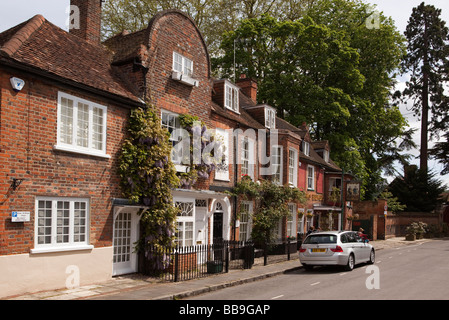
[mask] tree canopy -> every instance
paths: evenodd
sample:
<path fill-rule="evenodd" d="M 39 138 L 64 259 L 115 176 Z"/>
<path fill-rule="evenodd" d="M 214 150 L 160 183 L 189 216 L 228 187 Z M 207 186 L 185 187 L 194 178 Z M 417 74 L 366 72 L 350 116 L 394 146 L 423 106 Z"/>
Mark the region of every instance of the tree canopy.
<path fill-rule="evenodd" d="M 313 138 L 317 140 L 328 140 L 332 148 L 332 158 L 344 169 L 351 172 L 364 182 L 364 189 L 369 199 L 376 193 L 376 185 L 380 183 L 382 170 L 390 171 L 393 162 L 398 160 L 404 163 L 407 159 L 400 152 L 414 147 L 410 131 L 406 130 L 407 123 L 398 108 L 390 103 L 391 93 L 395 83 L 395 77 L 405 51 L 405 40 L 395 28 L 392 20 L 380 15 L 379 28 L 368 29 L 365 22 L 371 11 L 370 7 L 361 1 L 332 1 L 320 0 L 308 9 L 304 18 L 293 21 L 283 21 L 269 15 L 243 20 L 238 28 L 224 35 L 221 48 L 225 54 L 213 59 L 213 64 L 222 76 L 232 78 L 244 74 L 257 80 L 259 91 L 258 100 L 276 107 L 279 115 L 295 125 L 307 122 L 310 126 Z M 235 48 L 235 71 L 234 66 L 234 44 Z"/>

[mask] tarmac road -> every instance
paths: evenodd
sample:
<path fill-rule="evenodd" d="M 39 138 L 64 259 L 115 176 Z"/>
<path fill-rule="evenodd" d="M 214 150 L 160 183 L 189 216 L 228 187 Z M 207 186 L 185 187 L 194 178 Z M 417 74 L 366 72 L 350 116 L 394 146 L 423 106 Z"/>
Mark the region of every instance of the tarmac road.
<path fill-rule="evenodd" d="M 361 300 L 365 299 L 376 300 L 427 300 L 449 300 L 449 240 L 435 240 L 411 245 L 377 251 L 376 262 L 373 266 L 365 265 L 360 265 L 350 272 L 344 271 L 340 268 L 330 267 L 317 267 L 312 271 L 306 271 L 302 268 L 276 277 L 225 289 L 199 296 L 191 297 L 192 300 L 304 300 L 308 299 L 333 300 L 337 299 L 348 300 Z"/>

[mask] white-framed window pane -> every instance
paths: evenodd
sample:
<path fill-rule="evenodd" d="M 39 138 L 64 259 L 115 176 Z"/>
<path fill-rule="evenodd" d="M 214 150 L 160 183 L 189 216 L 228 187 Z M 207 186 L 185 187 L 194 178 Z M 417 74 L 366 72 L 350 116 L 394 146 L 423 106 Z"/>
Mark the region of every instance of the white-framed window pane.
<path fill-rule="evenodd" d="M 295 160 L 295 155 L 294 151 L 290 150 L 289 151 L 289 182 L 292 183 L 294 182 Z"/>
<path fill-rule="evenodd" d="M 70 216 L 70 202 L 66 201 L 58 201 L 57 204 L 57 219 L 56 236 L 57 234 L 56 242 L 59 243 L 68 243 L 69 241 Z"/>
<path fill-rule="evenodd" d="M 78 103 L 77 120 L 77 145 L 81 147 L 87 148 L 88 146 L 89 124 L 89 105 L 82 103 Z"/>
<path fill-rule="evenodd" d="M 251 203 L 247 202 L 242 202 L 240 205 L 240 219 L 239 236 L 239 240 L 241 241 L 245 241 L 249 240 L 251 236 L 250 223 L 250 217 L 252 213 L 252 207 Z"/>
<path fill-rule="evenodd" d="M 88 204 L 88 200 L 82 200 L 54 198 L 55 199 L 38 199 L 36 202 L 36 209 L 37 213 L 36 226 L 37 230 L 35 248 L 46 247 L 71 246 L 82 244 L 87 244 L 88 240 L 88 229 L 89 221 L 88 212 L 89 208 Z"/>
<path fill-rule="evenodd" d="M 103 109 L 94 107 L 93 110 L 93 131 L 92 140 L 93 148 L 97 150 L 102 150 L 103 148 L 103 143 L 104 127 L 103 122 L 104 124 L 104 113 Z"/>
<path fill-rule="evenodd" d="M 282 183 L 282 173 L 281 169 L 282 165 L 282 148 L 280 147 L 273 147 L 272 161 L 273 177 L 273 182 L 278 183 Z"/>
<path fill-rule="evenodd" d="M 176 240 L 175 241 L 178 246 L 183 246 L 184 232 L 184 222 L 177 221 L 177 230 L 175 236 L 176 236 Z"/>
<path fill-rule="evenodd" d="M 308 170 L 308 186 L 307 184 L 308 189 L 314 189 L 314 168 L 313 166 L 309 166 L 307 170 Z"/>
<path fill-rule="evenodd" d="M 66 144 L 73 144 L 73 112 L 74 108 L 73 107 L 74 101 L 67 98 L 63 97 L 61 98 L 60 119 L 60 138 L 59 142 Z"/>
<path fill-rule="evenodd" d="M 176 207 L 181 210 L 178 213 L 178 217 L 193 217 L 194 207 L 194 203 L 192 202 L 185 202 L 177 201 L 175 204 Z"/>
<path fill-rule="evenodd" d="M 182 160 L 183 147 L 182 143 L 179 143 L 179 135 L 177 134 L 181 128 L 179 119 L 179 115 L 165 111 L 163 110 L 161 114 L 161 126 L 166 129 L 167 129 L 170 134 L 169 140 L 171 141 L 173 148 L 172 147 L 171 158 L 172 162 L 176 164 L 181 164 Z"/>
<path fill-rule="evenodd" d="M 241 174 L 244 175 L 248 175 L 249 173 L 249 142 L 247 137 L 245 137 L 242 142 L 242 157 Z"/>
<path fill-rule="evenodd" d="M 58 138 L 56 147 L 60 147 L 68 151 L 87 153 L 93 153 L 99 155 L 106 154 L 106 124 L 107 107 L 73 96 L 60 92 L 59 91 L 58 115 Z"/>
<path fill-rule="evenodd" d="M 184 58 L 184 69 L 183 73 L 188 76 L 192 76 L 193 72 L 193 66 L 192 68 L 193 63 L 190 59 Z"/>
<path fill-rule="evenodd" d="M 41 200 L 43 201 L 38 201 L 37 228 L 37 244 L 51 244 L 52 216 L 52 201 L 47 201 Z"/>
<path fill-rule="evenodd" d="M 227 84 L 225 84 L 225 107 L 234 111 L 234 112 L 238 112 L 238 108 L 239 100 L 238 98 L 239 90 Z"/>
<path fill-rule="evenodd" d="M 185 233 L 184 231 L 185 236 L 184 241 L 184 246 L 193 246 L 194 226 L 193 222 L 186 222 L 184 223 L 185 229 Z"/>
<path fill-rule="evenodd" d="M 87 222 L 86 217 L 87 219 L 87 207 L 85 202 L 75 202 L 74 205 L 74 242 L 82 242 L 86 241 L 87 230 L 86 226 Z"/>
<path fill-rule="evenodd" d="M 173 68 L 174 70 L 182 73 L 183 72 L 182 63 L 182 56 L 179 54 L 175 52 L 174 51 L 173 60 Z"/>
<path fill-rule="evenodd" d="M 294 204 L 289 204 L 288 206 L 290 213 L 287 217 L 287 236 L 294 237 L 292 236 L 296 236 L 295 224 L 296 218 L 296 205 Z"/>

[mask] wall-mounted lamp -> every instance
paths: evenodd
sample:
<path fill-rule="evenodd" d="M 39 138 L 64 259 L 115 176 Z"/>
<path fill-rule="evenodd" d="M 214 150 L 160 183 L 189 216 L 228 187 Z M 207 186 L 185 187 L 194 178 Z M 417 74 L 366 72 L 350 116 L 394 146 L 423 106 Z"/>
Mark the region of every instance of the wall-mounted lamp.
<path fill-rule="evenodd" d="M 25 179 L 21 179 L 13 178 L 12 180 L 11 187 L 14 191 L 19 187 L 24 180 Z"/>

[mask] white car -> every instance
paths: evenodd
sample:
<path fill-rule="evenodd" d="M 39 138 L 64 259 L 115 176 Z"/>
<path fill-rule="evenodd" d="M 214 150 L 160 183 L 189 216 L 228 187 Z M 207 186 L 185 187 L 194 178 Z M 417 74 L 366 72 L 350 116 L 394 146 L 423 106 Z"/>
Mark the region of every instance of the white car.
<path fill-rule="evenodd" d="M 314 266 L 335 265 L 340 265 L 345 266 L 345 269 L 349 271 L 353 269 L 356 264 L 365 263 L 373 264 L 375 261 L 375 250 L 372 245 L 362 239 L 357 232 L 351 231 L 330 231 L 324 232 L 313 233 L 307 236 L 299 248 L 299 260 L 306 270 L 311 270 Z"/>

